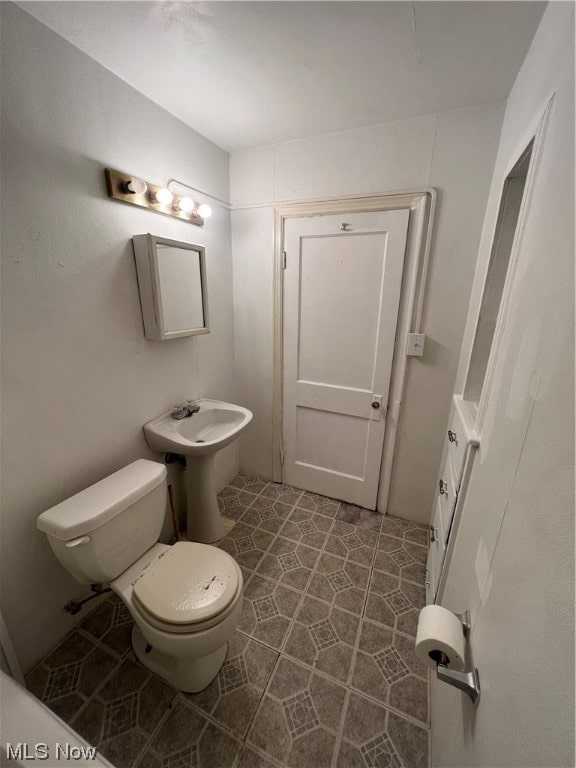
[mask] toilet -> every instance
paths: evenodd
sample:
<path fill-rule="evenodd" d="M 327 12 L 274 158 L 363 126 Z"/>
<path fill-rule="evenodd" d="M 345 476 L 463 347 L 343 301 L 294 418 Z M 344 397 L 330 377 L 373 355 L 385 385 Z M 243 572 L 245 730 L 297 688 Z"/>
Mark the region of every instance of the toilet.
<path fill-rule="evenodd" d="M 108 585 L 124 602 L 136 622 L 131 636 L 134 652 L 141 663 L 177 688 L 187 692 L 197 692 L 207 687 L 217 674 L 225 659 L 228 641 L 239 621 L 242 607 L 242 574 L 235 560 L 227 553 L 213 546 L 194 542 L 179 542 L 171 546 L 158 543 L 166 508 L 166 467 L 155 462 L 141 459 L 136 461 L 43 513 L 38 518 L 37 525 L 47 536 L 54 554 L 79 583 Z"/>

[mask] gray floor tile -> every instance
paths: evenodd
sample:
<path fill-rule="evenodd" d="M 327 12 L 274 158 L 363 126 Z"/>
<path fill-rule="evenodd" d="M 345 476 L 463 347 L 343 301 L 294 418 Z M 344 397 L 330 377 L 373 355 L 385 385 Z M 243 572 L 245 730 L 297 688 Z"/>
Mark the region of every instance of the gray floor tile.
<path fill-rule="evenodd" d="M 71 723 L 76 730 L 115 764 L 120 768 L 124 765 L 132 765 L 176 697 L 176 690 L 134 661 L 126 659 Z"/>
<path fill-rule="evenodd" d="M 185 699 L 241 738 L 245 736 L 278 658 L 278 653 L 236 631 L 228 644 L 228 652 L 223 666 L 216 678 L 205 690 L 195 694 L 181 694 Z"/>
<path fill-rule="evenodd" d="M 364 529 L 336 519 L 327 540 L 324 551 L 371 568 L 378 539 L 378 535 L 375 531 Z"/>
<path fill-rule="evenodd" d="M 415 584 L 374 569 L 372 573 L 364 615 L 368 619 L 377 622 L 415 637 L 417 628 L 419 612 L 425 604 L 425 588 Z"/>
<path fill-rule="evenodd" d="M 231 487 L 257 494 L 261 492 L 266 486 L 268 481 L 256 475 L 240 472 L 229 484 Z"/>
<path fill-rule="evenodd" d="M 323 515 L 296 507 L 291 512 L 289 518 L 285 523 L 280 532 L 282 537 L 320 550 L 325 544 L 328 533 L 332 527 L 333 520 Z"/>
<path fill-rule="evenodd" d="M 377 512 L 360 507 L 355 505 L 342 502 L 336 516 L 338 520 L 353 524 L 361 528 L 379 532 L 384 516 Z"/>
<path fill-rule="evenodd" d="M 298 501 L 297 506 L 302 509 L 315 512 L 334 519 L 338 512 L 340 506 L 340 502 L 315 494 L 304 492 Z"/>
<path fill-rule="evenodd" d="M 248 742 L 274 759 L 294 768 L 330 768 L 337 741 L 337 735 L 345 702 L 346 688 L 285 657 L 281 657 L 249 732 Z"/>
<path fill-rule="evenodd" d="M 127 732 L 119 734 L 106 740 L 98 747 L 98 751 L 102 754 L 117 768 L 132 768 L 136 760 L 145 747 L 148 741 L 148 737 L 141 731 L 136 728 Z M 141 764 L 143 768 L 153 768 L 147 764 Z"/>
<path fill-rule="evenodd" d="M 238 520 L 258 496 L 253 493 L 244 491 L 232 486 L 226 486 L 218 495 L 218 505 L 223 515 Z"/>
<path fill-rule="evenodd" d="M 269 482 L 262 491 L 261 495 L 270 499 L 294 506 L 299 500 L 302 494 L 302 490 L 285 485 Z"/>
<path fill-rule="evenodd" d="M 254 528 L 243 523 L 239 522 L 222 540 L 219 544 L 220 548 L 232 555 L 239 565 L 250 571 L 255 570 L 274 538 L 273 534 L 263 530 Z"/>
<path fill-rule="evenodd" d="M 370 569 L 327 553 L 322 553 L 308 587 L 308 594 L 361 616 L 367 591 Z"/>
<path fill-rule="evenodd" d="M 182 699 L 178 699 L 141 757 L 137 764 L 137 768 L 232 768 L 241 748 L 241 742 L 209 720 Z"/>
<path fill-rule="evenodd" d="M 134 622 L 128 609 L 118 596 L 113 595 L 83 620 L 79 626 L 84 631 L 121 656 L 131 649 L 131 635 Z"/>
<path fill-rule="evenodd" d="M 272 761 L 269 757 L 263 755 L 252 748 L 245 746 L 242 750 L 235 768 L 283 768 L 283 764 Z"/>
<path fill-rule="evenodd" d="M 359 618 L 334 606 L 306 596 L 303 601 L 282 652 L 319 670 L 343 683 L 347 682 L 351 668 L 358 629 L 360 622 Z"/>
<path fill-rule="evenodd" d="M 251 505 L 241 516 L 240 521 L 246 524 L 269 532 L 276 535 L 280 530 L 288 518 L 292 510 L 291 506 L 280 501 L 276 501 L 264 496 L 260 496 L 255 498 Z"/>
<path fill-rule="evenodd" d="M 85 635 L 74 630 L 52 653 L 30 671 L 26 676 L 26 682 L 30 691 L 67 722 L 71 720 L 120 661 L 116 655 L 103 649 Z"/>
<path fill-rule="evenodd" d="M 402 548 L 395 552 L 377 551 L 374 563 L 376 569 L 401 578 L 408 580 L 420 585 L 424 584 L 426 568 L 424 563 L 418 562 L 412 555 Z"/>
<path fill-rule="evenodd" d="M 259 575 L 275 580 L 301 591 L 305 589 L 318 559 L 319 555 L 318 550 L 300 543 L 278 536 L 274 540 L 267 552 L 260 562 L 256 570 Z"/>
<path fill-rule="evenodd" d="M 429 526 L 424 525 L 400 518 L 387 515 L 383 517 L 381 532 L 384 534 L 389 535 L 427 547 L 429 542 Z"/>
<path fill-rule="evenodd" d="M 382 533 L 379 538 L 378 547 L 378 551 L 386 553 L 397 559 L 399 563 L 408 563 L 413 562 L 425 564 L 427 559 L 427 547 L 410 541 L 404 540 Z"/>
<path fill-rule="evenodd" d="M 242 614 L 238 629 L 243 633 L 278 650 L 282 647 L 292 621 L 302 597 L 301 593 L 295 591 L 279 583 L 254 574 L 249 580 L 244 589 Z"/>
<path fill-rule="evenodd" d="M 382 706 L 358 694 L 351 692 L 347 704 L 341 740 L 336 762 L 337 768 L 361 768 L 385 766 L 389 768 L 428 768 L 428 730 L 417 725 L 389 711 Z"/>
<path fill-rule="evenodd" d="M 351 681 L 351 686 L 362 693 L 376 699 L 383 704 L 387 704 L 424 723 L 428 722 L 427 698 L 428 670 L 414 655 L 414 640 L 375 623 L 363 621 Z"/>

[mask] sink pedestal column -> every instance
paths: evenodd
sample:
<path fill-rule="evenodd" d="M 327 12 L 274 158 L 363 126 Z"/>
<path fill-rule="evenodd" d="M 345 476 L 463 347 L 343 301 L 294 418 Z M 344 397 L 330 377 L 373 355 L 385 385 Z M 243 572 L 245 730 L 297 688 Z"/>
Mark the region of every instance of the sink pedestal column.
<path fill-rule="evenodd" d="M 224 525 L 218 505 L 214 481 L 214 460 L 216 453 L 186 457 L 187 466 L 185 471 L 187 496 L 187 538 L 191 541 L 206 543 L 212 543 L 224 537 Z"/>

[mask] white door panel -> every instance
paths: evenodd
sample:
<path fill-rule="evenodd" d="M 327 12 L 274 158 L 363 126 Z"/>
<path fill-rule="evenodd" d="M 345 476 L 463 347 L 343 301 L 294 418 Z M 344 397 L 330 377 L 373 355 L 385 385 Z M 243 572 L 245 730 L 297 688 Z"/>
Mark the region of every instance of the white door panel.
<path fill-rule="evenodd" d="M 408 219 L 408 210 L 324 216 L 293 219 L 286 222 L 285 241 L 287 260 L 284 283 L 284 385 L 283 422 L 284 450 L 283 482 L 370 508 L 375 509 L 384 435 L 386 410 L 397 320 Z M 345 232 L 340 228 L 344 220 L 347 225 Z"/>
<path fill-rule="evenodd" d="M 371 389 L 373 378 L 373 352 L 378 332 L 378 318 L 371 312 L 366 312 L 364 308 L 377 306 L 381 291 L 383 234 L 349 234 L 338 235 L 303 237 L 301 244 L 298 379 L 342 386 Z M 355 255 L 361 253 L 361 263 L 351 257 L 351 246 Z"/>
<path fill-rule="evenodd" d="M 371 407 L 372 393 L 368 390 L 355 389 L 321 383 L 304 381 L 296 381 L 298 407 L 320 408 L 325 411 L 347 414 L 353 416 L 364 417 Z"/>

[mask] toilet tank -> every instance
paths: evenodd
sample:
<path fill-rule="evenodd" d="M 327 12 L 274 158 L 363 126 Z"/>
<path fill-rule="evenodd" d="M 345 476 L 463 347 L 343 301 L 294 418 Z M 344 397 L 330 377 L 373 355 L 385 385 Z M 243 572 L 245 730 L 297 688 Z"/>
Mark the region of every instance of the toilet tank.
<path fill-rule="evenodd" d="M 107 583 L 116 578 L 157 542 L 163 523 L 166 510 L 166 467 L 156 462 L 142 459 L 136 461 L 41 514 L 36 526 L 46 534 L 53 551 L 64 567 L 82 584 Z"/>

